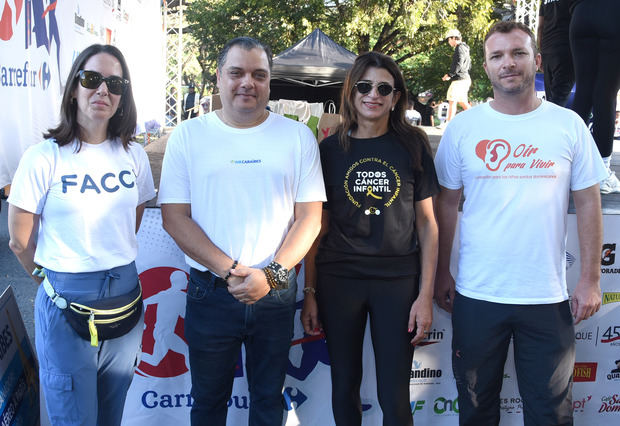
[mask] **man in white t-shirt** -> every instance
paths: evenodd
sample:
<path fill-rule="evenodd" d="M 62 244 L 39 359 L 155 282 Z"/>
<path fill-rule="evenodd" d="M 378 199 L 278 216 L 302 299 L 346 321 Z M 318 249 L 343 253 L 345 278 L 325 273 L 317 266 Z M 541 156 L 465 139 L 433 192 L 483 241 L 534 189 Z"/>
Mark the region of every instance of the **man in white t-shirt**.
<path fill-rule="evenodd" d="M 491 29 L 485 39 L 485 70 L 494 88 L 494 99 L 456 116 L 444 132 L 435 161 L 441 191 L 437 201 L 439 232 L 439 261 L 436 280 L 435 298 L 439 306 L 452 313 L 453 333 L 453 368 L 459 395 L 459 425 L 498 425 L 500 420 L 500 393 L 508 347 L 512 339 L 519 389 L 524 402 L 524 424 L 572 425 L 572 373 L 575 359 L 574 324 L 591 317 L 601 307 L 600 252 L 602 241 L 602 220 L 598 182 L 605 177 L 605 169 L 587 128 L 573 112 L 536 98 L 534 87 L 535 70 L 540 63 L 533 34 L 526 26 L 513 22 L 500 22 Z M 569 301 L 566 283 L 566 229 L 569 192 L 573 196 L 577 217 L 581 264 L 580 279 Z M 459 262 L 456 282 L 448 269 L 461 191 L 465 198 L 460 226 Z"/>
<path fill-rule="evenodd" d="M 161 204 L 164 227 L 185 253 L 187 263 L 191 267 L 185 321 L 185 335 L 189 349 L 193 405 L 191 411 L 192 425 L 224 425 L 234 377 L 245 374 L 235 369 L 242 343 L 245 347 L 245 363 L 250 395 L 249 424 L 270 426 L 281 424 L 283 415 L 282 390 L 288 359 L 295 309 L 296 284 L 294 267 L 311 247 L 320 227 L 321 208 L 325 195 L 317 144 L 312 132 L 304 125 L 267 111 L 272 55 L 268 47 L 251 38 L 241 37 L 229 41 L 218 57 L 217 81 L 223 108 L 184 122 L 175 129 L 168 142 L 163 163 L 159 199 Z"/>

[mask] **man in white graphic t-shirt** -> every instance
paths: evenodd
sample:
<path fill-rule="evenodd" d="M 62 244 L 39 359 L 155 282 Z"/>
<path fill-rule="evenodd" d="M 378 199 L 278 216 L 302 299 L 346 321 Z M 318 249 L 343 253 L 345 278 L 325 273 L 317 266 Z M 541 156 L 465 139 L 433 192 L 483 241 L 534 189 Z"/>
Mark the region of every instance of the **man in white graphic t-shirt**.
<path fill-rule="evenodd" d="M 441 189 L 437 202 L 439 233 L 439 261 L 436 279 L 435 298 L 439 306 L 452 313 L 453 333 L 453 368 L 459 395 L 459 425 L 498 425 L 500 420 L 500 393 L 508 348 L 512 339 L 519 389 L 524 403 L 523 414 L 525 424 L 572 425 L 572 373 L 575 359 L 574 324 L 591 317 L 601 307 L 600 254 L 602 242 L 602 218 L 598 183 L 606 176 L 604 166 L 587 128 L 573 112 L 537 98 L 534 89 L 534 76 L 540 61 L 533 34 L 526 26 L 513 22 L 501 22 L 492 27 L 484 40 L 485 70 L 493 86 L 495 99 L 456 116 L 447 127 L 439 146 L 435 162 Z M 573 195 L 577 216 L 582 274 L 570 300 L 567 290 L 565 248 L 569 192 Z M 448 269 L 461 192 L 465 199 L 460 226 L 458 273 L 455 280 Z"/>
<path fill-rule="evenodd" d="M 163 163 L 159 198 L 164 227 L 184 252 L 190 269 L 185 320 L 185 335 L 189 350 L 193 405 L 191 411 L 191 425 L 225 425 L 234 378 L 245 372 L 235 370 L 241 346 L 245 346 L 245 364 L 250 396 L 249 424 L 260 426 L 280 425 L 283 417 L 282 388 L 288 363 L 288 353 L 292 336 L 296 294 L 295 266 L 307 252 L 319 232 L 322 204 L 325 194 L 316 139 L 307 126 L 267 111 L 272 54 L 267 46 L 247 36 L 230 40 L 218 57 L 217 81 L 223 108 L 186 121 L 175 129 L 168 142 Z"/>

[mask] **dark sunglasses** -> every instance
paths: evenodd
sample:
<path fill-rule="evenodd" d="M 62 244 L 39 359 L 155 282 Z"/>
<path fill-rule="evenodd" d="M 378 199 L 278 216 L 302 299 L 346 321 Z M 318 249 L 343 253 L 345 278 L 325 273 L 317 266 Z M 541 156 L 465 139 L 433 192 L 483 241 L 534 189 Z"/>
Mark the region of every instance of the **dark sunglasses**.
<path fill-rule="evenodd" d="M 104 77 L 101 73 L 94 71 L 80 70 L 75 78 L 78 78 L 82 87 L 89 89 L 96 89 L 100 86 L 102 82 L 105 82 L 110 93 L 117 95 L 122 95 L 125 91 L 130 82 L 127 80 L 117 76 Z"/>
<path fill-rule="evenodd" d="M 385 82 L 381 82 L 377 84 L 376 83 L 377 91 L 381 96 L 387 96 L 393 92 L 398 90 L 389 84 Z M 359 81 L 354 85 L 359 93 L 363 95 L 367 94 L 371 91 L 374 84 L 366 81 Z"/>

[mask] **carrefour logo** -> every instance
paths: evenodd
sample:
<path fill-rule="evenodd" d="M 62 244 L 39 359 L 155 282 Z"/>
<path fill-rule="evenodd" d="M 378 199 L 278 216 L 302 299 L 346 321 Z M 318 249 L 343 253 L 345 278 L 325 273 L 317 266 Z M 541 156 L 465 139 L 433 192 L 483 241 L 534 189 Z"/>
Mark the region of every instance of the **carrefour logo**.
<path fill-rule="evenodd" d="M 51 76 L 50 69 L 47 62 L 43 62 L 39 67 L 33 68 L 29 61 L 25 61 L 23 65 L 18 67 L 10 67 L 0 66 L 0 82 L 3 87 L 39 87 L 45 90 L 49 87 Z"/>

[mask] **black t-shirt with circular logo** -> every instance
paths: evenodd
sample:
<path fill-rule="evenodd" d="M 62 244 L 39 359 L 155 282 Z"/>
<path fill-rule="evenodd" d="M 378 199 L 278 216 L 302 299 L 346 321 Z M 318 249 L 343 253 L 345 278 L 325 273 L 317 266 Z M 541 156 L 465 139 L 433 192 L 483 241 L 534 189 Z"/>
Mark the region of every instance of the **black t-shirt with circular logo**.
<path fill-rule="evenodd" d="M 337 134 L 326 138 L 320 145 L 321 160 L 328 202 L 323 205 L 330 215 L 329 231 L 320 243 L 316 261 L 318 271 L 339 276 L 355 277 L 394 278 L 419 274 L 418 244 L 415 229 L 415 216 L 414 203 L 436 194 L 439 190 L 432 157 L 424 149 L 422 157 L 422 171 L 414 170 L 409 152 L 399 143 L 394 134 L 388 133 L 380 137 L 365 139 L 351 138 L 350 149 L 345 153 L 339 143 Z"/>

